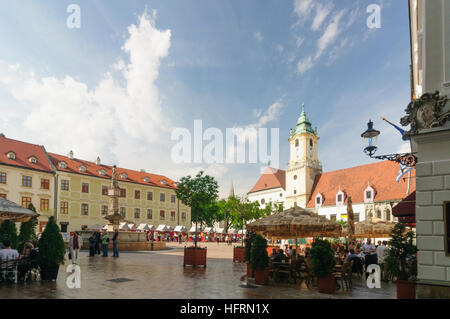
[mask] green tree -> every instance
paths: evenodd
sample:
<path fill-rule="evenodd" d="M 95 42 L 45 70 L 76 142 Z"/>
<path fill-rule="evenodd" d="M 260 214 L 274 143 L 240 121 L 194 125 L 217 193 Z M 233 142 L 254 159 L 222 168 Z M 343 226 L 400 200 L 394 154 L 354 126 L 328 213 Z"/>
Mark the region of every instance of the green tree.
<path fill-rule="evenodd" d="M 218 209 L 216 217 L 216 221 L 219 222 L 224 222 L 224 229 L 226 234 L 233 223 L 233 221 L 234 217 L 233 212 L 235 209 L 239 200 L 235 197 L 230 197 L 227 199 L 223 199 L 217 202 Z"/>
<path fill-rule="evenodd" d="M 413 231 L 406 231 L 406 226 L 402 223 L 397 223 L 394 227 L 391 234 L 391 239 L 388 243 L 389 250 L 388 251 L 388 255 L 386 259 L 386 269 L 388 274 L 395 277 L 400 280 L 408 280 L 412 277 L 416 277 L 416 258 L 417 248 L 414 244 L 415 235 Z"/>
<path fill-rule="evenodd" d="M 198 223 L 205 223 L 213 219 L 216 211 L 217 210 L 210 205 L 214 204 L 218 197 L 218 183 L 214 178 L 208 175 L 204 175 L 204 171 L 200 171 L 194 178 L 189 175 L 185 177 L 182 177 L 177 185 L 176 194 L 183 204 L 189 206 L 191 209 L 191 221 L 195 223 L 196 231 L 195 247 L 197 247 L 197 235 Z"/>
<path fill-rule="evenodd" d="M 276 214 L 281 212 L 284 210 L 284 206 L 283 203 L 277 203 L 279 202 L 272 203 L 270 200 L 270 202 L 266 204 L 264 209 L 262 210 L 264 211 L 263 216 L 268 216 L 272 214 Z"/>
<path fill-rule="evenodd" d="M 6 240 L 8 240 L 11 242 L 11 246 L 13 249 L 17 249 L 18 242 L 18 238 L 16 225 L 13 221 L 7 220 L 5 220 L 1 223 L 0 228 L 0 242 L 2 242 Z"/>
<path fill-rule="evenodd" d="M 267 242 L 265 238 L 258 234 L 254 238 L 251 245 L 250 252 L 251 250 L 250 257 L 250 262 L 252 269 L 259 270 L 263 270 L 267 268 L 269 263 L 269 259 L 267 251 Z"/>
<path fill-rule="evenodd" d="M 251 202 L 244 198 L 241 198 L 233 204 L 236 205 L 232 208 L 232 212 L 233 218 L 232 225 L 237 228 L 243 231 L 246 225 L 249 221 L 258 219 L 262 217 L 266 214 L 266 210 L 260 209 L 258 202 Z M 244 245 L 243 241 L 244 237 L 242 235 L 242 246 Z"/>
<path fill-rule="evenodd" d="M 49 267 L 65 263 L 64 262 L 65 248 L 65 244 L 59 228 L 53 216 L 51 216 L 39 240 L 39 248 L 38 261 L 41 266 L 45 266 Z"/>
<path fill-rule="evenodd" d="M 37 224 L 38 226 L 38 222 L 37 218 L 33 218 L 26 222 L 22 222 L 20 228 L 18 239 L 18 249 L 20 253 L 21 251 L 22 253 L 24 244 L 28 241 L 32 241 L 33 243 L 37 241 L 37 237 L 35 231 Z M 36 210 L 32 203 L 30 203 L 28 207 L 28 209 L 33 211 L 36 212 Z"/>
<path fill-rule="evenodd" d="M 326 277 L 330 275 L 335 265 L 334 253 L 330 243 L 326 240 L 318 238 L 315 238 L 310 251 L 312 266 L 312 272 L 314 276 L 322 277 Z"/>

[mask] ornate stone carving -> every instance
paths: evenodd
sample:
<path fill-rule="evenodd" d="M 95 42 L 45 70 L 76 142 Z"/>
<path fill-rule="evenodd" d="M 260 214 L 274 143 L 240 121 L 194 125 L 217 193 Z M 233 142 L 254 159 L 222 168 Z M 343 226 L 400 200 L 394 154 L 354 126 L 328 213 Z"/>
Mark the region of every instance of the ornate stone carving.
<path fill-rule="evenodd" d="M 450 118 L 450 111 L 443 113 L 443 109 L 448 100 L 447 96 L 440 96 L 439 90 L 434 93 L 426 93 L 421 96 L 421 98 L 413 101 L 408 105 L 405 111 L 407 115 L 400 119 L 401 126 L 411 125 L 411 131 L 406 131 L 402 139 L 407 140 L 413 135 L 418 134 L 420 129 L 430 128 L 443 126 Z"/>

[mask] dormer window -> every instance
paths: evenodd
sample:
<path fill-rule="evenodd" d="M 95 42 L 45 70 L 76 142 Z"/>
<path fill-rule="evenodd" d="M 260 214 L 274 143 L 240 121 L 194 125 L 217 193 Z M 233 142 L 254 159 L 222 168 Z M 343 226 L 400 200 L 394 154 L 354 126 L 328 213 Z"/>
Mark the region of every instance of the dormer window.
<path fill-rule="evenodd" d="M 315 198 L 315 207 L 321 207 L 323 203 L 323 196 L 319 193 L 318 193 Z"/>
<path fill-rule="evenodd" d="M 127 173 L 121 173 L 120 176 L 122 179 L 127 179 Z"/>
<path fill-rule="evenodd" d="M 67 169 L 67 163 L 63 161 L 59 163 L 59 167 L 63 169 Z"/>
<path fill-rule="evenodd" d="M 28 158 L 30 163 L 36 164 L 37 162 L 37 158 L 35 156 L 31 156 Z"/>
<path fill-rule="evenodd" d="M 79 168 L 80 171 L 82 172 L 86 172 L 86 167 L 83 165 L 82 164 Z"/>
<path fill-rule="evenodd" d="M 12 151 L 8 152 L 7 155 L 8 159 L 15 160 L 16 156 L 16 153 Z"/>
<path fill-rule="evenodd" d="M 167 183 L 167 181 L 166 180 L 162 180 L 161 183 L 162 185 L 166 185 Z"/>
<path fill-rule="evenodd" d="M 345 196 L 344 191 L 343 193 L 340 189 L 336 195 L 336 205 L 344 205 L 345 200 Z"/>
<path fill-rule="evenodd" d="M 375 190 L 370 186 L 369 186 L 365 189 L 364 194 L 364 202 L 367 203 L 372 203 L 374 200 L 375 194 Z"/>
<path fill-rule="evenodd" d="M 150 178 L 149 177 L 145 177 L 143 178 L 144 182 L 149 183 L 150 182 Z"/>
<path fill-rule="evenodd" d="M 107 175 L 106 174 L 106 171 L 104 169 L 100 169 L 102 170 L 99 170 L 99 174 L 103 176 Z"/>

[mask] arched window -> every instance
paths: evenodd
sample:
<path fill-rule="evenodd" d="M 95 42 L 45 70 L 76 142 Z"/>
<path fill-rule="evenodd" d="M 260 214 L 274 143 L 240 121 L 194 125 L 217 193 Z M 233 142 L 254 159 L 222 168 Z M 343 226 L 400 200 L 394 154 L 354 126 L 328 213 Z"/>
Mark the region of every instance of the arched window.
<path fill-rule="evenodd" d="M 265 204 L 265 199 L 261 199 L 261 204 Z"/>
<path fill-rule="evenodd" d="M 311 139 L 310 138 L 309 142 L 311 149 L 313 146 L 313 140 Z"/>
<path fill-rule="evenodd" d="M 324 198 L 323 197 L 320 193 L 318 193 L 315 198 L 315 206 L 317 207 L 321 207 L 323 203 Z"/>
<path fill-rule="evenodd" d="M 297 175 L 294 175 L 293 179 L 296 180 L 297 180 Z"/>
<path fill-rule="evenodd" d="M 295 141 L 295 147 L 298 147 L 299 145 L 299 141 L 297 138 Z"/>

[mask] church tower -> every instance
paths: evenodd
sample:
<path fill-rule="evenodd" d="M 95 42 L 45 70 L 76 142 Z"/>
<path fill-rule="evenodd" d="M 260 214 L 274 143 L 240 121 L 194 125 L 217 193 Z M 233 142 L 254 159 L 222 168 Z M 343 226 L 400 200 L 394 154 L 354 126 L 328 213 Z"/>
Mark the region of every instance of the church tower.
<path fill-rule="evenodd" d="M 305 207 L 311 195 L 315 177 L 323 171 L 318 159 L 318 149 L 317 149 L 319 137 L 317 135 L 317 131 L 312 129 L 311 125 L 305 111 L 303 103 L 301 114 L 297 122 L 295 130 L 290 129 L 290 135 L 289 139 L 290 147 L 290 154 L 289 163 L 286 170 L 286 208 L 294 207 L 295 204 L 301 207 Z"/>

